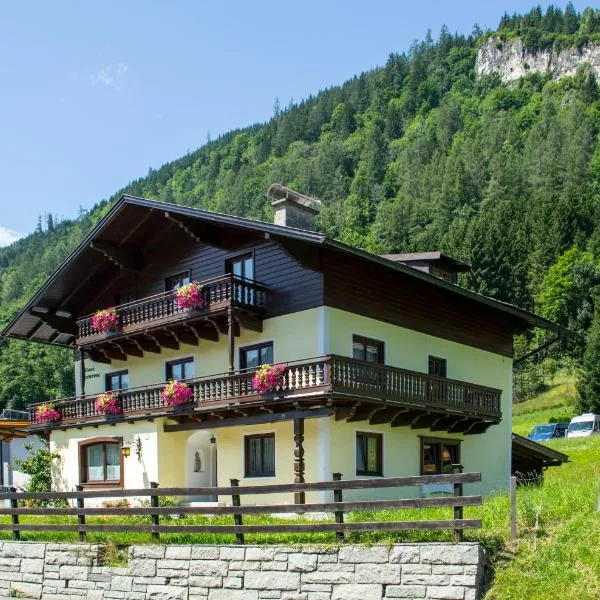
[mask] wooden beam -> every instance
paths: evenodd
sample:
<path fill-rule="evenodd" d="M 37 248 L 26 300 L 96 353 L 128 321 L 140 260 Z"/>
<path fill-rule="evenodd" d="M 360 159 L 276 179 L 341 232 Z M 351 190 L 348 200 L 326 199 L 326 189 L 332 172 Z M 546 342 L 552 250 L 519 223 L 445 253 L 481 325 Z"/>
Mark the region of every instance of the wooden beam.
<path fill-rule="evenodd" d="M 352 415 L 347 418 L 347 422 L 353 422 L 369 420 L 377 413 L 382 411 L 386 409 L 386 405 L 365 405 L 356 410 Z"/>
<path fill-rule="evenodd" d="M 197 243 L 207 243 L 211 245 L 220 245 L 220 239 L 213 228 L 209 225 L 204 225 L 201 232 L 196 225 L 191 225 L 187 224 L 179 217 L 177 217 L 168 211 L 164 211 L 165 218 L 180 228 L 192 239 Z"/>
<path fill-rule="evenodd" d="M 123 353 L 130 356 L 141 358 L 143 358 L 143 351 L 139 347 L 124 340 L 120 340 L 118 341 L 112 342 L 112 345 L 117 348 Z"/>
<path fill-rule="evenodd" d="M 431 425 L 430 428 L 431 431 L 446 431 L 457 421 L 458 415 L 448 416 L 443 417 L 436 422 Z"/>
<path fill-rule="evenodd" d="M 334 416 L 335 421 L 339 421 L 347 419 L 350 414 L 351 414 L 352 410 L 356 411 L 356 404 L 352 405 L 340 406 L 335 407 L 335 418 Z"/>
<path fill-rule="evenodd" d="M 406 426 L 410 425 L 417 416 L 422 413 L 408 409 L 404 409 L 402 412 L 395 416 L 391 423 L 391 427 Z"/>
<path fill-rule="evenodd" d="M 126 361 L 128 356 L 116 347 L 112 347 L 107 345 L 102 345 L 102 351 L 108 358 L 117 360 Z"/>
<path fill-rule="evenodd" d="M 179 343 L 189 345 L 198 346 L 198 338 L 194 331 L 189 328 L 174 328 L 169 331 L 175 338 Z"/>
<path fill-rule="evenodd" d="M 147 337 L 154 341 L 159 347 L 163 347 L 171 349 L 178 350 L 179 348 L 179 344 L 172 336 L 159 332 L 151 334 L 146 332 Z"/>
<path fill-rule="evenodd" d="M 464 431 L 464 435 L 470 435 L 483 433 L 494 423 L 483 421 L 478 422 L 474 422 L 469 428 Z"/>
<path fill-rule="evenodd" d="M 149 338 L 145 337 L 140 337 L 138 338 L 132 338 L 139 347 L 144 351 L 158 354 L 161 353 L 161 349 L 160 345 L 153 340 Z"/>
<path fill-rule="evenodd" d="M 228 332 L 228 324 L 227 319 L 217 318 L 210 318 L 206 320 L 216 329 L 218 333 L 226 335 Z"/>
<path fill-rule="evenodd" d="M 206 326 L 201 323 L 197 323 L 189 326 L 190 328 L 198 338 L 203 339 L 210 341 L 219 342 L 219 334 L 218 330 L 211 325 Z"/>
<path fill-rule="evenodd" d="M 91 349 L 86 349 L 85 351 L 88 355 L 91 360 L 95 362 L 106 364 L 111 364 L 111 359 L 104 354 L 101 350 Z"/>
<path fill-rule="evenodd" d="M 326 408 L 322 409 L 299 411 L 292 411 L 235 418 L 230 418 L 212 421 L 208 420 L 198 423 L 190 422 L 179 425 L 169 424 L 164 424 L 163 428 L 165 432 L 188 431 L 198 429 L 209 429 L 236 426 L 242 426 L 256 424 L 264 424 L 296 419 L 297 418 L 313 418 L 329 416 L 333 413 L 331 409 Z"/>
<path fill-rule="evenodd" d="M 393 408 L 385 407 L 386 410 L 378 411 L 372 415 L 369 419 L 369 423 L 372 425 L 382 424 L 387 423 L 392 421 L 394 417 L 401 413 L 397 408 Z"/>
<path fill-rule="evenodd" d="M 411 424 L 411 428 L 414 429 L 427 428 L 433 425 L 438 421 L 443 418 L 444 415 L 439 413 L 424 413 L 419 415 L 413 420 Z"/>
<path fill-rule="evenodd" d="M 30 311 L 31 314 L 39 319 L 52 328 L 62 333 L 72 334 L 76 334 L 77 330 L 75 322 L 72 320 L 57 316 L 50 310 L 44 307 L 33 307 Z"/>
<path fill-rule="evenodd" d="M 118 246 L 96 241 L 90 242 L 90 248 L 96 250 L 102 254 L 111 262 L 122 270 L 127 270 L 137 272 L 141 271 L 143 264 L 142 255 L 138 251 L 130 250 L 132 249 L 126 250 Z"/>
<path fill-rule="evenodd" d="M 300 417 L 294 417 L 294 483 L 300 484 L 305 483 L 305 479 L 304 475 L 305 471 L 304 450 L 303 446 L 304 436 L 304 418 Z M 305 492 L 297 492 L 294 497 L 295 504 L 305 504 Z"/>
<path fill-rule="evenodd" d="M 234 327 L 234 323 L 231 306 L 228 310 L 228 356 L 229 370 L 232 374 L 234 370 L 235 352 L 235 343 L 234 339 L 235 335 Z"/>
<path fill-rule="evenodd" d="M 237 312 L 234 316 L 236 321 L 240 327 L 254 331 L 261 332 L 263 331 L 263 319 L 255 316 L 235 311 Z"/>
<path fill-rule="evenodd" d="M 468 429 L 472 426 L 473 422 L 473 418 L 464 417 L 466 418 L 459 418 L 448 430 L 448 432 L 452 433 L 454 432 L 461 433 Z"/>

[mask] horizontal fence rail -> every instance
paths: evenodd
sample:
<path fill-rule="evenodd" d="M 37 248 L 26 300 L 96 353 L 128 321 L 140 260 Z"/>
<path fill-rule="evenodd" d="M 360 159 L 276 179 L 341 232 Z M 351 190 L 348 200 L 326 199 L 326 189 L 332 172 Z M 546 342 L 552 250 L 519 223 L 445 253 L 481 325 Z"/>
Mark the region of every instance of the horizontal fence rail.
<path fill-rule="evenodd" d="M 446 410 L 484 417 L 498 418 L 501 414 L 500 404 L 501 390 L 384 365 L 378 365 L 342 356 L 328 356 L 285 363 L 286 369 L 282 384 L 275 392 L 261 396 L 253 387 L 254 370 L 246 370 L 186 380 L 193 393 L 192 402 L 186 407 L 191 411 L 212 403 L 253 400 L 268 402 L 273 397 L 280 399 L 295 395 L 326 394 L 358 397 L 422 408 Z M 161 395 L 165 383 L 116 391 L 124 416 L 151 411 L 175 412 L 173 408 L 165 405 Z M 82 398 L 71 398 L 53 403 L 65 422 L 106 416 L 96 410 L 96 395 Z M 29 407 L 31 423 L 36 423 L 36 403 Z"/>
<path fill-rule="evenodd" d="M 202 296 L 204 300 L 203 309 L 193 310 L 179 307 L 176 301 L 176 290 L 169 291 L 117 306 L 116 309 L 120 331 L 126 333 L 141 328 L 150 326 L 155 322 L 175 321 L 227 306 L 235 306 L 257 310 L 263 310 L 266 305 L 266 289 L 261 283 L 242 279 L 232 275 L 227 275 L 216 278 L 199 282 L 202 286 Z M 102 334 L 94 329 L 92 325 L 93 315 L 89 315 L 77 321 L 78 341 L 83 343 Z"/>
<path fill-rule="evenodd" d="M 463 495 L 463 483 L 481 482 L 481 473 L 461 473 L 461 465 L 453 465 L 453 474 L 349 480 L 342 480 L 340 474 L 334 474 L 332 481 L 294 484 L 271 484 L 252 486 L 239 486 L 238 480 L 232 479 L 229 486 L 194 488 L 160 488 L 153 482 L 150 488 L 137 489 L 81 490 L 70 492 L 17 492 L 15 488 L 0 494 L 0 500 L 10 501 L 10 507 L 0 507 L 0 516 L 11 516 L 11 523 L 0 523 L 0 531 L 12 531 L 13 539 L 20 539 L 20 531 L 78 532 L 82 541 L 88 532 L 127 533 L 150 533 L 155 541 L 161 533 L 208 533 L 235 534 L 238 543 L 244 543 L 244 533 L 334 533 L 342 541 L 345 532 L 429 530 L 453 529 L 455 541 L 461 540 L 463 529 L 481 528 L 481 520 L 463 518 L 463 507 L 481 505 L 481 496 Z M 348 490 L 393 488 L 431 484 L 450 485 L 454 493 L 450 496 L 380 500 L 343 501 L 343 492 Z M 428 508 L 447 508 L 453 510 L 453 518 L 432 520 L 345 522 L 344 516 L 353 511 L 371 511 Z M 245 495 L 306 492 L 311 491 L 333 491 L 334 501 L 297 504 L 243 505 L 241 500 Z M 290 523 L 267 525 L 243 525 L 243 516 L 277 514 L 333 513 L 336 522 Z M 160 525 L 160 517 L 170 515 L 233 515 L 233 525 Z M 230 498 L 231 505 L 209 506 L 159 506 L 159 498 L 164 496 L 191 497 L 203 496 Z M 150 498 L 150 506 L 85 506 L 85 499 L 129 499 L 139 502 L 139 498 Z M 119 517 L 150 517 L 151 524 L 130 523 L 125 518 L 122 523 L 86 523 L 86 516 Z M 39 517 L 71 516 L 77 518 L 77 524 L 31 523 L 20 522 L 19 517 Z M 76 501 L 76 506 L 31 506 L 31 502 L 62 502 L 66 500 Z"/>

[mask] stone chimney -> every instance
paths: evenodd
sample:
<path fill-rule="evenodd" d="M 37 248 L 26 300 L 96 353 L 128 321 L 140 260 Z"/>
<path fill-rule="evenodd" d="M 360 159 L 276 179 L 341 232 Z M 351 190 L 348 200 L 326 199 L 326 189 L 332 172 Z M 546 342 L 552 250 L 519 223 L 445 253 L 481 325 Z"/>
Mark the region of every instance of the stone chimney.
<path fill-rule="evenodd" d="M 271 199 L 272 206 L 275 212 L 274 219 L 275 224 L 307 230 L 316 231 L 316 218 L 320 210 L 322 203 L 318 200 L 294 191 L 277 183 L 273 183 L 269 188 L 267 192 L 267 197 Z"/>

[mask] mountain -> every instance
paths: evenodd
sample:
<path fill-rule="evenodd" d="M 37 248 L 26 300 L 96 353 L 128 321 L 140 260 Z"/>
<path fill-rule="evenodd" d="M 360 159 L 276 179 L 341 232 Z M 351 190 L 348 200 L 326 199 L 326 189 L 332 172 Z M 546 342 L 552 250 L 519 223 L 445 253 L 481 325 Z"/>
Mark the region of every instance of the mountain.
<path fill-rule="evenodd" d="M 475 66 L 478 53 L 490 38 L 512 43 L 517 38 L 530 51 L 589 46 L 600 42 L 600 10 L 587 9 L 578 15 L 570 3 L 565 10 L 536 8 L 525 15 L 503 15 L 497 32 L 474 30 L 471 35 L 453 35 L 444 27 L 436 41 L 429 34 L 405 53 L 391 53 L 385 65 L 275 112 L 271 121 L 231 132 L 135 181 L 74 219 L 56 223 L 50 214 L 34 233 L 0 250 L 0 321 L 6 322 L 104 214 L 119 194 L 126 193 L 255 218 L 271 220 L 271 208 L 263 196 L 270 182 L 278 182 L 323 200 L 320 229 L 333 237 L 378 253 L 443 250 L 474 266 L 460 283 L 482 293 L 542 312 L 585 335 L 594 313 L 594 298 L 600 279 L 600 143 L 600 96 L 593 68 L 582 62 L 571 76 L 555 80 L 550 72 L 533 72 L 507 85 L 498 73 L 478 74 Z M 70 353 L 49 347 L 0 340 L 0 408 L 71 393 Z M 566 348 L 568 355 L 580 361 L 581 346 Z M 536 341 L 522 340 L 520 349 Z"/>

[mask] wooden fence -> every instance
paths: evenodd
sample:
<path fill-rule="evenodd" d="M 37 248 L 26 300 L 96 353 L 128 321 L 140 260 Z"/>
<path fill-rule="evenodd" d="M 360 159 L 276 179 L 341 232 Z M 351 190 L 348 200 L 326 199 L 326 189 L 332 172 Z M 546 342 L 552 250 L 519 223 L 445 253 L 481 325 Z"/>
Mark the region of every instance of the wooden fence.
<path fill-rule="evenodd" d="M 454 541 L 461 541 L 464 529 L 481 528 L 481 520 L 463 518 L 463 507 L 481 505 L 481 496 L 463 496 L 463 483 L 481 482 L 481 473 L 462 473 L 460 465 L 454 465 L 453 474 L 342 480 L 340 473 L 335 473 L 332 480 L 311 483 L 275 484 L 240 486 L 238 480 L 232 479 L 229 487 L 183 488 L 160 488 L 154 482 L 149 489 L 83 490 L 79 487 L 75 492 L 17 492 L 13 487 L 9 493 L 0 493 L 0 500 L 10 500 L 10 508 L 0 508 L 0 515 L 10 515 L 12 523 L 0 523 L 0 530 L 12 531 L 13 539 L 20 540 L 20 531 L 45 531 L 78 532 L 81 541 L 85 541 L 87 532 L 139 533 L 148 532 L 156 542 L 160 533 L 204 533 L 235 534 L 238 544 L 244 544 L 244 534 L 257 533 L 312 533 L 335 532 L 338 540 L 343 541 L 345 532 L 426 530 L 454 530 Z M 438 484 L 453 487 L 453 494 L 448 496 L 383 500 L 343 501 L 343 492 L 348 490 L 393 488 Z M 444 507 L 453 509 L 453 518 L 441 520 L 379 521 L 346 522 L 344 516 L 351 511 L 372 511 L 394 509 L 418 509 Z M 243 506 L 241 500 L 244 495 L 314 492 L 333 491 L 333 502 L 294 504 L 253 505 Z M 243 517 L 247 515 L 303 513 L 333 513 L 335 522 L 290 523 L 271 525 L 243 525 Z M 234 525 L 160 525 L 160 517 L 166 515 L 233 515 Z M 229 497 L 231 506 L 159 506 L 160 496 L 212 496 Z M 150 506 L 121 506 L 85 507 L 85 500 L 96 498 L 118 499 L 129 498 L 150 498 Z M 151 522 L 147 524 L 129 523 L 110 524 L 86 523 L 86 516 L 149 516 Z M 77 518 L 77 524 L 23 523 L 18 520 L 23 516 L 71 516 Z M 38 506 L 23 506 L 25 502 L 74 500 L 76 506 L 60 507 Z"/>

